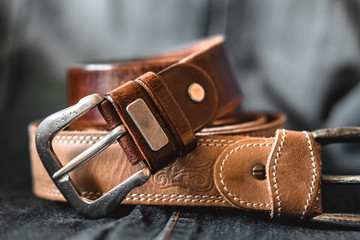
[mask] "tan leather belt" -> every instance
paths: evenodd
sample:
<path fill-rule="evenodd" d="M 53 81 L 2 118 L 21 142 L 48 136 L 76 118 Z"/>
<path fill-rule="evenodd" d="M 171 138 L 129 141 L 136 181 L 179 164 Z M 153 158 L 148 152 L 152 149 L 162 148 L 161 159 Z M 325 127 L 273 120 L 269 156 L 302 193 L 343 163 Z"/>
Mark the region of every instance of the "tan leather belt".
<path fill-rule="evenodd" d="M 242 98 L 225 56 L 221 38 L 213 38 L 199 43 L 186 49 L 144 60 L 112 64 L 89 64 L 72 67 L 69 72 L 69 102 L 78 104 L 52 116 L 43 121 L 36 132 L 38 123 L 30 124 L 30 144 L 35 194 L 40 197 L 62 201 L 66 199 L 81 213 L 89 217 L 103 217 L 121 204 L 173 205 L 235 207 L 243 209 L 269 211 L 272 217 L 288 217 L 302 219 L 313 218 L 324 221 L 331 219 L 350 221 L 357 221 L 357 217 L 321 214 L 321 172 L 320 147 L 322 143 L 353 140 L 358 141 L 360 130 L 356 128 L 336 129 L 311 132 L 298 132 L 281 129 L 285 120 L 284 115 L 273 113 L 240 113 L 234 110 Z M 94 110 L 79 119 L 64 131 L 60 131 L 77 117 L 98 104 L 102 116 Z M 93 92 L 107 93 L 104 100 L 97 95 L 79 99 Z M 134 165 L 140 163 L 140 167 L 129 167 L 126 158 Z M 328 181 L 334 181 L 331 176 L 322 176 Z M 112 131 L 106 130 L 105 124 L 104 119 Z M 94 154 L 107 147 L 106 150 L 98 155 Z M 95 158 L 80 167 L 90 157 Z M 349 178 L 344 177 L 340 180 L 349 182 Z M 115 85 L 121 85 L 114 90 Z"/>
<path fill-rule="evenodd" d="M 259 135 L 264 136 L 273 136 L 276 129 L 282 126 L 285 118 L 279 114 L 242 114 L 236 121 L 230 130 L 228 129 L 231 125 L 207 128 L 197 134 L 198 147 L 193 152 L 165 167 L 151 177 L 147 183 L 132 190 L 122 203 L 127 204 L 183 205 L 206 206 L 231 206 L 216 189 L 213 173 L 213 166 L 217 159 L 228 147 L 241 140 L 247 140 L 253 136 Z M 136 171 L 136 167 L 129 167 L 125 154 L 117 144 L 112 144 L 109 148 L 84 165 L 71 172 L 70 176 L 83 195 L 92 199 L 96 198 L 107 192 Z M 53 146 L 55 151 L 64 164 L 95 143 L 109 132 L 94 129 L 81 131 L 71 130 L 62 131 L 53 139 Z M 36 152 L 34 139 L 37 123 L 30 125 L 31 154 L 34 180 L 34 191 L 36 195 L 45 198 L 64 201 L 63 197 L 52 181 L 43 166 Z M 256 182 L 263 183 L 262 188 L 266 189 L 265 181 L 256 180 L 252 175 L 250 167 L 247 174 Z M 269 199 L 262 199 L 256 203 L 269 205 Z M 253 159 L 251 164 L 258 164 L 257 159 Z M 228 131 L 232 132 L 231 136 Z"/>

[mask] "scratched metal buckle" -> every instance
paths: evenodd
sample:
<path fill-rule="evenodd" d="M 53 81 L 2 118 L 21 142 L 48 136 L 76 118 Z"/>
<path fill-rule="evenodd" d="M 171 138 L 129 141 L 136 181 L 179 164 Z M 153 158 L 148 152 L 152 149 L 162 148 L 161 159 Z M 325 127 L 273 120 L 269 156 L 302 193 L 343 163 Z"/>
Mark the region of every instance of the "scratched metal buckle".
<path fill-rule="evenodd" d="M 342 127 L 344 128 L 325 129 L 317 130 L 312 132 L 313 135 L 316 141 L 323 145 L 334 143 L 360 143 L 360 128 L 354 127 Z M 311 219 L 313 221 L 326 223 L 339 222 L 345 223 L 348 222 L 355 222 L 360 223 L 360 214 L 353 214 L 325 213 L 316 216 Z M 360 175 L 322 175 L 322 184 L 360 184 Z"/>
<path fill-rule="evenodd" d="M 69 125 L 75 120 L 80 117 L 103 101 L 103 98 L 98 94 L 93 94 L 83 98 L 76 104 L 49 116 L 41 122 L 36 132 L 36 145 L 39 156 L 42 162 L 53 181 L 62 194 L 73 207 L 80 213 L 86 217 L 91 218 L 99 218 L 107 216 L 118 207 L 120 203 L 133 188 L 140 186 L 146 182 L 151 174 L 149 168 L 140 163 L 142 169 L 131 176 L 114 188 L 96 200 L 91 200 L 81 196 L 80 192 L 73 183 L 68 173 L 83 164 L 102 151 L 127 132 L 126 128 L 122 124 L 111 131 L 109 134 L 77 156 L 63 167 L 52 147 L 52 141 L 55 135 Z"/>
<path fill-rule="evenodd" d="M 360 128 L 352 127 L 342 127 L 344 128 L 323 129 L 317 130 L 312 132 L 313 135 L 316 141 L 323 145 L 334 143 L 353 143 L 360 142 Z M 360 184 L 360 175 L 322 175 L 322 182 L 326 184 Z"/>

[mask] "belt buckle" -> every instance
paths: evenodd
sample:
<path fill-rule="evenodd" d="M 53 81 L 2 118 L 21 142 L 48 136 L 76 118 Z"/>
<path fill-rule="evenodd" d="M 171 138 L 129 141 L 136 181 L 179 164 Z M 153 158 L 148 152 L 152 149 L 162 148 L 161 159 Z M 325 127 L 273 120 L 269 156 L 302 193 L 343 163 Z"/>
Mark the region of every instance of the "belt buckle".
<path fill-rule="evenodd" d="M 82 215 L 89 218 L 100 218 L 108 215 L 118 207 L 120 203 L 133 188 L 143 185 L 149 178 L 151 174 L 149 168 L 140 163 L 142 169 L 134 174 L 102 196 L 95 200 L 88 199 L 82 196 L 73 183 L 68 173 L 80 166 L 105 149 L 127 132 L 126 128 L 122 124 L 115 128 L 107 135 L 98 142 L 81 153 L 63 167 L 52 147 L 52 140 L 56 134 L 65 128 L 78 118 L 101 103 L 104 99 L 98 94 L 93 94 L 83 98 L 76 104 L 49 116 L 41 122 L 36 132 L 36 147 L 41 160 L 51 178 L 61 193 L 74 208 Z"/>
<path fill-rule="evenodd" d="M 349 143 L 360 142 L 360 128 L 354 127 L 345 127 L 341 128 L 327 129 L 322 129 L 314 131 L 312 133 L 316 141 L 322 145 L 334 143 Z M 329 221 L 333 221 L 347 222 L 360 222 L 360 214 L 338 213 L 323 213 L 312 218 L 312 221 L 319 222 L 329 223 Z M 322 175 L 322 180 L 321 178 L 323 184 L 360 184 L 360 175 Z"/>

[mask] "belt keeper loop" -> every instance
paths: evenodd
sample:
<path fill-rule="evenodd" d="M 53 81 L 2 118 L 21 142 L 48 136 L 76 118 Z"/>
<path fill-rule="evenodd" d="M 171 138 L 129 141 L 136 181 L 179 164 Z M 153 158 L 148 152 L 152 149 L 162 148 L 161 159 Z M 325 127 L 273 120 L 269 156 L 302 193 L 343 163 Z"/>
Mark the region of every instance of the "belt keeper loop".
<path fill-rule="evenodd" d="M 127 147 L 122 149 L 131 161 L 132 164 L 145 160 L 152 173 L 156 172 L 173 161 L 177 158 L 185 155 L 197 147 L 195 136 L 184 115 L 181 112 L 180 106 L 176 111 L 177 104 L 159 78 L 151 80 L 149 85 L 139 79 L 134 81 L 129 82 L 109 93 L 105 97 L 112 105 L 116 111 L 122 122 L 127 128 L 132 141 L 127 141 Z M 132 150 L 138 149 L 142 156 L 135 155 Z M 158 102 L 159 97 L 162 103 L 167 103 L 166 107 Z M 152 135 L 155 130 L 162 134 L 155 134 L 156 138 Z M 145 116 L 150 117 L 143 123 Z M 127 138 L 123 138 L 118 140 L 123 142 Z M 154 146 L 160 142 L 162 142 L 159 147 Z M 157 76 L 152 73 L 151 76 Z"/>
<path fill-rule="evenodd" d="M 167 125 L 175 140 L 177 146 L 178 152 L 178 157 L 182 157 L 196 148 L 197 145 L 195 135 L 187 118 L 179 105 L 172 95 L 170 91 L 158 75 L 152 72 L 147 72 L 141 76 L 135 81 L 144 88 L 152 99 L 154 103 L 159 110 Z"/>

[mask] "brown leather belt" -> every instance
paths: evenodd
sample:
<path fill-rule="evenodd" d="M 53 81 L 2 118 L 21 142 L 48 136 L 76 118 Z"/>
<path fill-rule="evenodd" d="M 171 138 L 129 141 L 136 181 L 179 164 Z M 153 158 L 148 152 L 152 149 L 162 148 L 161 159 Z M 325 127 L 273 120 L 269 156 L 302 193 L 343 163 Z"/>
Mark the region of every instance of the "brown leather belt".
<path fill-rule="evenodd" d="M 322 143 L 341 141 L 358 141 L 360 131 L 356 128 L 322 130 L 311 133 L 280 130 L 285 120 L 284 115 L 273 113 L 242 113 L 235 110 L 242 98 L 225 55 L 221 38 L 211 38 L 182 50 L 149 59 L 112 64 L 87 64 L 74 67 L 69 70 L 69 103 L 73 104 L 79 101 L 77 108 L 70 108 L 44 121 L 35 134 L 38 123 L 30 124 L 30 144 L 35 194 L 40 197 L 62 201 L 66 199 L 81 213 L 90 217 L 100 217 L 108 213 L 122 200 L 121 204 L 173 205 L 235 207 L 243 209 L 269 211 L 272 217 L 289 217 L 301 219 L 314 218 L 323 221 L 334 220 L 357 221 L 357 217 L 346 215 L 321 215 L 321 172 L 320 147 Z M 94 159 L 81 167 L 75 168 L 84 162 L 77 156 L 90 147 L 103 144 L 109 135 L 104 118 L 118 144 L 106 143 L 109 147 L 103 152 L 95 156 L 91 155 Z M 93 110 L 76 121 L 64 131 L 59 132 L 79 115 L 98 104 L 102 116 Z M 107 93 L 104 100 L 95 98 L 79 99 L 94 92 Z M 127 158 L 133 165 L 139 163 L 142 169 L 128 166 Z M 145 185 L 134 188 L 145 182 L 149 174 L 153 173 Z M 86 104 L 94 99 L 95 104 Z M 117 131 L 123 132 L 120 139 Z M 116 199 L 116 195 L 122 195 L 121 199 Z M 325 176 L 331 182 L 331 177 Z M 131 179 L 120 184 L 125 179 Z"/>

